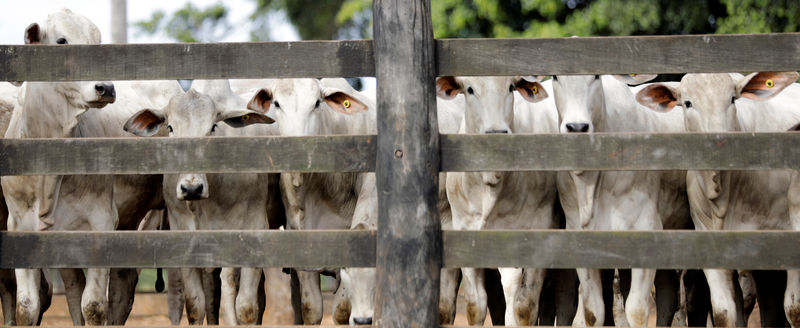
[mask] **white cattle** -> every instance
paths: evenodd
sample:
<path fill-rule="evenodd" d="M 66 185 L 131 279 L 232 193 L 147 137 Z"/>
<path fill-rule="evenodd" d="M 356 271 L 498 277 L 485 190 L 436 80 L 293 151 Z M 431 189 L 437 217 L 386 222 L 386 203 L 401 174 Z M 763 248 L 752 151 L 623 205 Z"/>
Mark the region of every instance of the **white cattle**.
<path fill-rule="evenodd" d="M 214 174 L 182 173 L 164 175 L 163 191 L 171 229 L 178 230 L 208 230 L 231 229 L 263 230 L 268 228 L 267 212 L 268 196 L 268 174 Z M 226 80 L 195 81 L 192 89 L 186 93 L 173 97 L 163 109 L 144 109 L 133 115 L 125 124 L 125 130 L 140 136 L 153 136 L 165 125 L 170 137 L 235 136 L 270 135 L 269 130 L 261 126 L 244 127 L 253 124 L 268 124 L 275 121 L 259 113 L 246 109 L 244 100 L 234 95 Z M 221 272 L 222 288 L 221 304 L 226 324 L 255 324 L 259 313 L 257 297 L 262 270 L 258 268 L 242 268 L 237 290 L 234 269 L 225 267 Z M 181 269 L 188 319 L 191 324 L 202 324 L 207 309 L 200 269 Z M 229 127 L 216 124 L 224 121 Z"/>
<path fill-rule="evenodd" d="M 259 90 L 250 101 L 248 107 L 275 116 L 281 136 L 301 136 L 335 134 L 374 134 L 376 130 L 374 102 L 353 90 L 343 79 L 290 79 L 286 80 L 265 81 L 271 84 Z M 342 229 L 375 227 L 377 220 L 376 192 L 373 173 L 282 173 L 281 178 L 281 189 L 289 229 Z M 298 270 L 298 276 L 300 281 L 303 323 L 318 324 L 322 318 L 322 299 L 319 287 L 319 272 Z M 341 312 L 336 318 L 346 319 L 352 324 L 368 324 L 372 322 L 373 307 L 371 301 L 349 301 L 354 298 L 340 296 L 333 312 Z M 358 284 L 348 284 L 348 296 L 363 295 L 365 299 L 372 299 L 369 282 L 374 282 L 374 269 L 344 269 L 349 279 L 356 280 Z M 353 288 L 362 288 L 368 292 L 354 292 Z M 350 312 L 346 316 L 341 311 Z"/>
<path fill-rule="evenodd" d="M 447 174 L 446 189 L 452 212 L 452 225 L 455 230 L 511 229 L 548 229 L 557 227 L 555 172 L 453 172 Z M 437 81 L 437 95 L 443 99 L 451 99 L 460 94 L 464 95 L 464 116 L 458 133 L 545 133 L 557 131 L 555 111 L 538 110 L 524 106 L 530 111 L 516 116 L 514 90 L 529 102 L 538 102 L 547 98 L 547 93 L 539 82 L 529 82 L 522 78 L 502 77 L 439 77 Z M 543 269 L 500 268 L 500 273 L 506 302 L 505 325 L 527 325 L 538 323 L 539 298 L 545 274 Z M 484 271 L 473 268 L 462 268 L 464 293 L 467 303 L 468 322 L 472 325 L 482 325 L 486 315 L 487 297 L 483 284 Z"/>
<path fill-rule="evenodd" d="M 728 74 L 686 74 L 678 87 L 656 84 L 639 91 L 636 98 L 640 103 L 658 112 L 668 111 L 677 106 L 683 108 L 686 130 L 693 132 L 722 132 L 733 131 L 766 132 L 785 131 L 800 120 L 800 107 L 795 104 L 800 94 L 800 87 L 792 83 L 799 77 L 796 72 L 778 73 L 754 73 L 742 78 Z M 691 216 L 697 230 L 748 230 L 755 229 L 778 230 L 798 230 L 797 221 L 790 219 L 790 205 L 796 197 L 790 188 L 790 171 L 783 170 L 763 171 L 688 171 L 686 176 L 687 190 L 691 207 Z M 735 302 L 735 280 L 730 270 L 705 269 L 705 273 L 710 287 L 714 326 L 729 326 L 741 324 L 741 314 Z M 786 319 L 794 326 L 800 326 L 800 278 L 797 270 L 788 270 L 783 305 Z M 761 276 L 759 272 L 754 272 L 759 304 L 762 308 L 780 308 L 780 299 L 773 294 L 776 284 L 774 275 Z M 782 326 L 786 323 L 781 317 L 762 312 L 762 323 L 766 326 Z"/>
<path fill-rule="evenodd" d="M 658 172 L 648 171 L 575 171 L 558 173 L 558 187 L 560 200 L 566 216 L 568 229 L 583 230 L 659 230 L 663 228 L 683 228 L 688 221 L 688 204 L 685 195 L 684 173 L 679 171 Z M 609 132 L 672 132 L 683 131 L 681 113 L 663 114 L 648 111 L 636 103 L 628 86 L 620 80 L 633 83 L 643 82 L 654 77 L 642 75 L 622 76 L 557 76 L 553 78 L 553 94 L 559 117 L 559 132 L 564 133 Z M 579 314 L 575 321 L 591 325 L 602 325 L 609 322 L 606 318 L 606 310 L 612 306 L 604 301 L 603 288 L 610 288 L 611 279 L 604 279 L 598 269 L 577 269 L 581 286 Z M 631 284 L 625 307 L 627 321 L 634 326 L 643 326 L 647 324 L 648 314 L 648 299 L 656 274 L 655 270 L 632 269 L 631 274 Z"/>

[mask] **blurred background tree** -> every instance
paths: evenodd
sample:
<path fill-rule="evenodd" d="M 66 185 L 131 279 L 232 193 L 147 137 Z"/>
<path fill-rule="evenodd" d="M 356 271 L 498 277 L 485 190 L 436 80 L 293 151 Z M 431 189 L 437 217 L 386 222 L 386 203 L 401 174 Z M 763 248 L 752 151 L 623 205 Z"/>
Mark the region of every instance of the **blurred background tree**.
<path fill-rule="evenodd" d="M 792 0 L 431 0 L 431 7 L 435 38 L 483 37 L 541 37 L 631 35 L 654 35 L 679 34 L 796 32 L 800 25 L 800 1 Z M 371 39 L 371 0 L 253 0 L 256 4 L 254 12 L 250 15 L 253 25 L 250 37 L 255 41 L 269 41 L 268 24 L 274 13 L 283 13 L 304 40 L 351 39 Z M 169 37 L 181 42 L 212 41 L 222 38 L 231 29 L 227 18 L 227 8 L 221 2 L 206 8 L 197 8 L 189 4 L 174 13 L 155 12 L 150 20 L 133 23 L 139 32 L 152 34 L 164 29 Z"/>

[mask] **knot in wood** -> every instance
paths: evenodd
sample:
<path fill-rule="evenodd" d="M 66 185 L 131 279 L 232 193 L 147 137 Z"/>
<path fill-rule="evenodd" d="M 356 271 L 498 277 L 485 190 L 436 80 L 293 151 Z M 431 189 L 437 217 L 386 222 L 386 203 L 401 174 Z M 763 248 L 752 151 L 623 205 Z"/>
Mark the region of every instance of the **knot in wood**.
<path fill-rule="evenodd" d="M 399 149 L 395 151 L 395 158 L 397 159 L 401 159 L 403 156 L 403 151 Z"/>

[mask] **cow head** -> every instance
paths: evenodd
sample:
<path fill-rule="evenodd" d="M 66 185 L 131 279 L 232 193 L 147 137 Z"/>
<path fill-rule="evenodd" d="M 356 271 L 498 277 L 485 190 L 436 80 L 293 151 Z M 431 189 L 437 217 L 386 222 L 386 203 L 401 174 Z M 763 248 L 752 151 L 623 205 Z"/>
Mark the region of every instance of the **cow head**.
<path fill-rule="evenodd" d="M 553 77 L 553 86 L 554 100 L 559 114 L 559 132 L 564 133 L 577 133 L 594 132 L 596 128 L 595 122 L 604 119 L 605 111 L 604 76 L 596 75 L 561 75 Z M 627 75 L 617 75 L 613 77 L 627 84 L 637 84 L 646 82 L 656 77 L 656 75 L 631 74 Z M 611 79 L 607 84 L 614 83 Z"/>
<path fill-rule="evenodd" d="M 44 24 L 32 23 L 27 27 L 24 35 L 26 44 L 62 45 L 75 44 L 97 44 L 101 42 L 99 29 L 88 19 L 67 9 L 62 9 L 54 13 L 50 14 Z M 72 81 L 68 82 L 49 83 L 45 92 L 54 93 L 63 97 L 67 103 L 75 107 L 84 109 L 91 108 L 101 108 L 115 101 L 116 95 L 113 83 L 107 82 Z"/>
<path fill-rule="evenodd" d="M 452 99 L 459 94 L 463 94 L 466 100 L 464 121 L 466 133 L 511 133 L 514 120 L 514 91 L 519 92 L 522 97 L 531 102 L 538 102 L 548 97 L 547 93 L 538 81 L 529 81 L 520 77 L 457 77 L 447 76 L 437 78 L 436 82 L 437 96 L 447 100 Z"/>
<path fill-rule="evenodd" d="M 331 110 L 344 114 L 352 114 L 367 111 L 369 107 L 353 95 L 351 91 L 326 86 L 317 79 L 283 79 L 276 80 L 272 86 L 258 90 L 247 105 L 249 109 L 263 113 L 269 113 L 276 117 L 277 124 L 281 135 L 286 136 L 303 136 L 324 134 L 330 132 L 330 122 L 324 118 Z"/>
<path fill-rule="evenodd" d="M 237 128 L 253 124 L 269 124 L 275 122 L 270 118 L 258 112 L 244 109 L 242 102 L 239 107 L 231 107 L 232 102 L 218 101 L 207 95 L 192 89 L 185 93 L 173 97 L 164 109 L 144 109 L 133 115 L 126 123 L 124 127 L 125 130 L 139 136 L 153 136 L 165 125 L 170 137 L 193 137 L 214 136 L 218 127 L 217 123 L 221 121 L 232 127 Z M 190 173 L 192 174 L 180 174 L 176 188 L 176 195 L 179 200 L 191 200 L 204 199 L 209 196 L 209 188 L 205 174 Z M 227 81 L 217 81 L 222 84 L 222 87 L 227 86 Z"/>

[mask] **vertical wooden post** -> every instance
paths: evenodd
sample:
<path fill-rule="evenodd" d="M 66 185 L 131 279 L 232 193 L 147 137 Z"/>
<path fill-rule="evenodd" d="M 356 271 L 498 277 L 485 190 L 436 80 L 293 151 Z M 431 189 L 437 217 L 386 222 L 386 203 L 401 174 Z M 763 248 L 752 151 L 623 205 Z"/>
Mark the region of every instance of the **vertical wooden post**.
<path fill-rule="evenodd" d="M 439 140 L 436 119 L 435 84 L 435 50 L 431 21 L 429 0 L 373 0 L 375 62 L 376 66 L 378 111 L 378 150 L 376 164 L 379 212 L 378 216 L 376 322 L 379 327 L 434 327 L 438 325 L 439 276 L 442 263 L 442 243 L 439 216 L 436 208 L 439 164 Z"/>
<path fill-rule="evenodd" d="M 111 0 L 111 43 L 118 44 L 122 44 L 127 43 L 127 0 Z"/>

